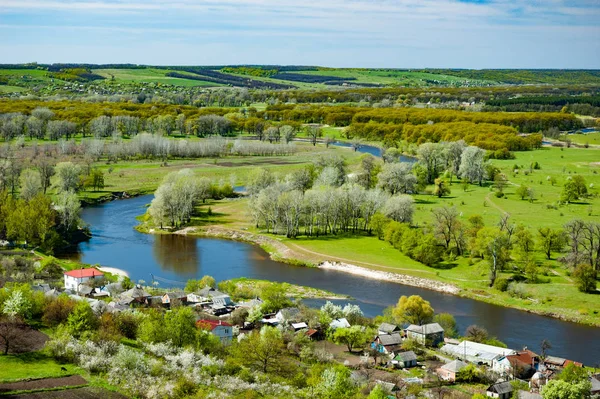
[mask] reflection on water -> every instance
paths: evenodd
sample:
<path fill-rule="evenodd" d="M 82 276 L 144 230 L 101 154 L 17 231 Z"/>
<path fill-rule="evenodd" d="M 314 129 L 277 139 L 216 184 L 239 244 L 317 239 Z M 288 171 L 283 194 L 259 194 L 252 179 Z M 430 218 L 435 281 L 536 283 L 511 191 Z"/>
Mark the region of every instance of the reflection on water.
<path fill-rule="evenodd" d="M 160 265 L 162 269 L 174 272 L 175 274 L 194 275 L 198 274 L 199 263 L 200 259 L 198 255 L 197 239 L 181 235 L 156 235 L 152 246 L 154 258 Z"/>
<path fill-rule="evenodd" d="M 184 284 L 187 279 L 210 275 L 218 281 L 240 277 L 271 280 L 314 287 L 353 297 L 352 303 L 358 304 L 367 316 L 372 317 L 382 313 L 385 308 L 396 303 L 401 295 L 419 295 L 430 302 L 438 313 L 446 312 L 455 315 L 459 331 L 463 334 L 467 326 L 477 323 L 515 350 L 525 346 L 538 351 L 541 339 L 548 339 L 552 344 L 551 355 L 570 358 L 592 365 L 600 361 L 600 345 L 594 345 L 600 336 L 600 329 L 576 324 L 433 291 L 382 281 L 368 279 L 340 272 L 290 266 L 272 261 L 261 248 L 245 243 L 217 239 L 195 238 L 177 235 L 149 235 L 138 233 L 133 227 L 138 223 L 135 217 L 145 212 L 144 205 L 150 202 L 151 196 L 126 199 L 84 209 L 82 217 L 91 227 L 93 237 L 89 242 L 80 244 L 78 252 L 69 256 L 86 263 L 110 266 L 126 270 L 133 280 L 142 279 L 149 281 L 152 275 Z M 307 302 L 313 305 L 320 305 L 324 301 L 312 300 Z"/>

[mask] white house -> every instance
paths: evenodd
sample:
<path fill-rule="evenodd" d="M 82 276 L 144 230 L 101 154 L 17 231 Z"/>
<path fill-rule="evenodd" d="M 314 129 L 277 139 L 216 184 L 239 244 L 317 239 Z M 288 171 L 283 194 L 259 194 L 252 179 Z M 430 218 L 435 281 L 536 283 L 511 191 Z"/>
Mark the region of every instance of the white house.
<path fill-rule="evenodd" d="M 98 270 L 94 268 L 83 268 L 69 271 L 64 273 L 64 283 L 65 289 L 72 290 L 79 293 L 79 286 L 84 283 L 95 278 L 100 278 L 104 276 L 104 274 Z"/>
<path fill-rule="evenodd" d="M 206 329 L 219 338 L 223 344 L 230 344 L 232 340 L 233 336 L 233 326 L 230 324 L 225 322 L 212 320 L 199 320 L 197 323 L 197 327 Z"/>

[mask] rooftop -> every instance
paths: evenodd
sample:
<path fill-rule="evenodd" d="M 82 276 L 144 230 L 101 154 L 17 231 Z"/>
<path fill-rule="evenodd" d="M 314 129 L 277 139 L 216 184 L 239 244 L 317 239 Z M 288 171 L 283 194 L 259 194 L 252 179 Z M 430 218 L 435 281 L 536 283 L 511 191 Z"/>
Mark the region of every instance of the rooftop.
<path fill-rule="evenodd" d="M 64 274 L 75 278 L 86 278 L 99 276 L 103 276 L 104 274 L 98 270 L 94 268 L 81 268 L 83 269 L 78 269 L 65 272 Z"/>
<path fill-rule="evenodd" d="M 378 331 L 387 333 L 391 333 L 397 330 L 398 330 L 398 326 L 397 326 L 393 324 L 383 322 L 378 328 Z"/>
<path fill-rule="evenodd" d="M 448 371 L 457 373 L 468 365 L 466 363 L 459 360 L 455 360 L 442 366 L 441 368 Z"/>
<path fill-rule="evenodd" d="M 405 330 L 412 332 L 425 335 L 434 334 L 436 334 L 444 331 L 444 329 L 437 323 L 431 323 L 423 325 L 419 326 L 415 325 L 411 325 Z"/>
<path fill-rule="evenodd" d="M 232 327 L 232 325 L 226 322 L 224 322 L 220 320 L 208 320 L 202 319 L 204 320 L 198 320 L 196 323 L 197 327 L 200 328 L 208 327 L 211 331 L 215 329 L 215 328 L 219 326 Z"/>
<path fill-rule="evenodd" d="M 469 341 L 463 341 L 458 345 L 447 344 L 442 347 L 441 351 L 458 357 L 467 356 L 483 359 L 492 360 L 500 356 L 505 356 L 517 353 L 511 349 L 498 347 Z"/>
<path fill-rule="evenodd" d="M 508 381 L 504 381 L 506 382 L 501 382 L 490 386 L 487 390 L 489 392 L 493 392 L 499 394 L 504 394 L 511 393 L 513 390 L 512 384 Z"/>
<path fill-rule="evenodd" d="M 417 358 L 416 354 L 412 351 L 407 351 L 409 352 L 401 352 L 393 359 L 396 360 L 404 362 L 416 360 Z"/>
<path fill-rule="evenodd" d="M 394 345 L 399 345 L 402 341 L 402 339 L 400 333 L 395 333 L 391 334 L 383 334 L 378 336 L 381 345 L 385 346 Z"/>

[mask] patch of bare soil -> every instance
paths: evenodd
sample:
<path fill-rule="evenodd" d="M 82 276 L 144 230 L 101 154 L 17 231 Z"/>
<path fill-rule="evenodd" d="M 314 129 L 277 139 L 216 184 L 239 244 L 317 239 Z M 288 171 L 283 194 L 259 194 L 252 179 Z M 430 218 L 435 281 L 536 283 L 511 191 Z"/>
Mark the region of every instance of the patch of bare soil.
<path fill-rule="evenodd" d="M 73 376 L 54 378 L 48 378 L 32 380 L 28 380 L 6 383 L 0 384 L 0 393 L 4 393 L 12 391 L 27 390 L 36 390 L 53 388 L 75 386 L 87 385 L 87 381 L 82 377 L 78 375 L 71 375 Z"/>
<path fill-rule="evenodd" d="M 1 396 L 4 398 L 19 399 L 127 399 L 127 397 L 118 393 L 95 387 L 86 387 L 82 388 L 69 389 L 58 391 L 48 391 Z"/>
<path fill-rule="evenodd" d="M 41 350 L 44 346 L 49 337 L 45 334 L 26 325 L 21 325 L 17 327 L 15 332 L 16 336 L 11 339 L 8 353 L 13 354 L 24 353 Z M 0 336 L 0 348 L 3 349 L 5 344 L 4 339 Z"/>

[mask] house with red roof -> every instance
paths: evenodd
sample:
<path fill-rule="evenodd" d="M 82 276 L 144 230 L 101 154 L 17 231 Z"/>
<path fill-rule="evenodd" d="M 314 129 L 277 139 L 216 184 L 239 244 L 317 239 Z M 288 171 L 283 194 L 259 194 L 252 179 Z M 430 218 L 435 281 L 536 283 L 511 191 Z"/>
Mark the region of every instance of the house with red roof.
<path fill-rule="evenodd" d="M 198 320 L 196 323 L 197 328 L 205 329 L 205 330 L 209 331 L 220 339 L 222 343 L 226 345 L 231 343 L 233 336 L 233 326 L 229 323 L 218 320 Z"/>
<path fill-rule="evenodd" d="M 105 275 L 102 272 L 94 268 L 83 268 L 64 272 L 64 285 L 65 289 L 74 290 L 72 291 L 79 292 L 80 290 L 80 285 L 85 283 L 96 278 L 101 278 Z"/>

